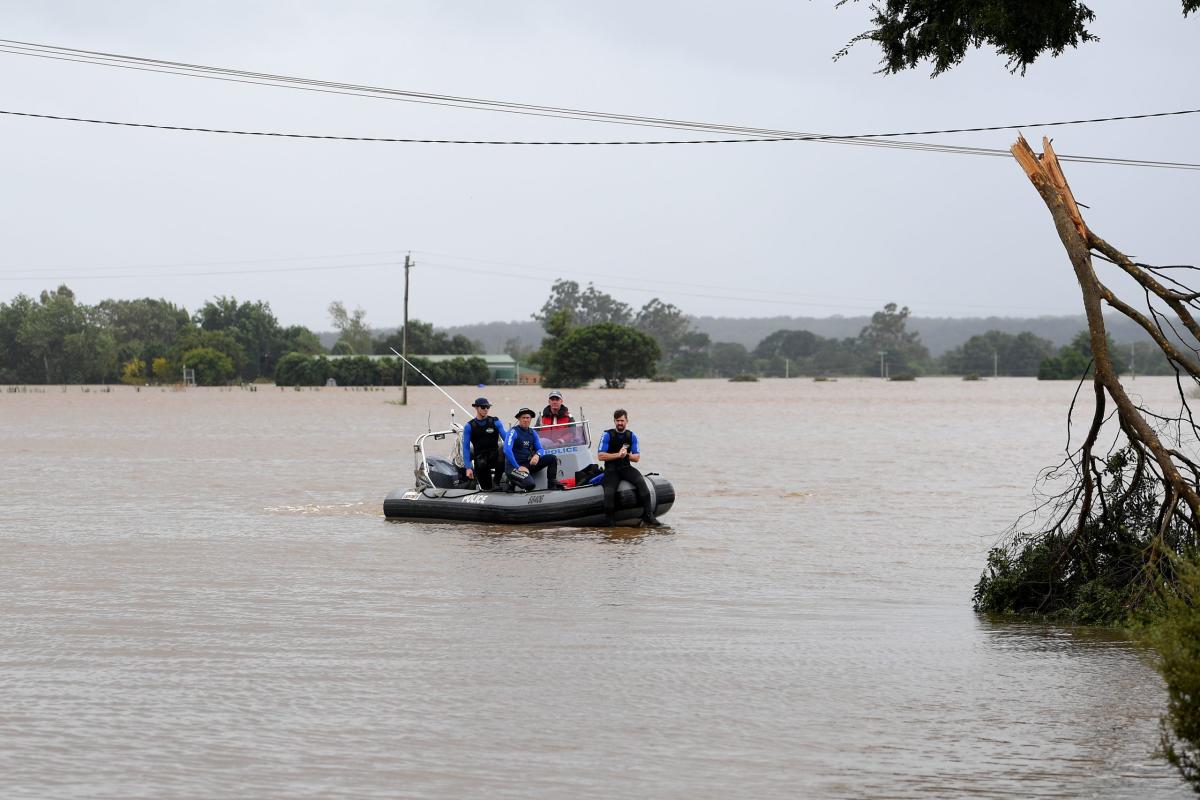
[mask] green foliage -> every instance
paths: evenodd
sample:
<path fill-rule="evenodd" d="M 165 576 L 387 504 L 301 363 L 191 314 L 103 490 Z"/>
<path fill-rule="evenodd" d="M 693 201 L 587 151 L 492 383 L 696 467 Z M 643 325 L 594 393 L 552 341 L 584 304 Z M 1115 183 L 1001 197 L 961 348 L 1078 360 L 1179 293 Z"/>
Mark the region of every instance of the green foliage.
<path fill-rule="evenodd" d="M 11 304 L 0 304 L 0 351 L 5 357 L 5 369 L 17 383 L 101 383 L 116 380 L 118 373 L 117 346 L 111 333 L 104 327 L 102 316 L 92 307 L 76 303 L 74 293 L 64 285 L 53 292 L 43 291 L 37 301 L 20 294 Z"/>
<path fill-rule="evenodd" d="M 582 385 L 597 377 L 602 377 L 609 388 L 621 388 L 629 378 L 652 377 L 661 352 L 656 342 L 645 334 L 631 327 L 612 323 L 600 323 L 572 330 L 555 342 L 543 376 L 543 385 L 570 387 Z"/>
<path fill-rule="evenodd" d="M 476 385 L 488 382 L 490 375 L 486 361 L 479 357 L 465 357 L 436 362 L 427 362 L 423 359 L 412 359 L 416 365 L 439 385 Z M 419 376 L 415 376 L 409 373 L 409 384 L 423 381 Z"/>
<path fill-rule="evenodd" d="M 646 334 L 656 341 L 662 353 L 660 364 L 664 366 L 680 354 L 684 347 L 686 338 L 692 331 L 692 324 L 679 308 L 671 304 L 664 303 L 657 298 L 648 301 L 638 312 L 634 322 L 634 327 Z"/>
<path fill-rule="evenodd" d="M 381 384 L 381 367 L 379 362 L 365 356 L 353 356 L 345 358 L 331 359 L 332 375 L 339 386 L 373 386 Z"/>
<path fill-rule="evenodd" d="M 366 356 L 354 356 L 330 359 L 320 355 L 314 356 L 292 353 L 281 359 L 276 370 L 276 384 L 282 386 L 323 386 L 331 376 L 339 386 L 396 386 L 402 383 L 402 362 L 392 358 L 370 358 Z M 466 357 L 434 362 L 418 357 L 409 359 L 423 372 L 439 385 L 475 385 L 489 381 L 489 370 L 485 360 L 478 357 Z M 408 369 L 408 381 L 410 385 L 421 385 L 424 381 L 414 370 Z"/>
<path fill-rule="evenodd" d="M 633 315 L 630 306 L 595 288 L 593 284 L 589 283 L 587 289 L 581 291 L 578 282 L 559 279 L 553 283 L 550 296 L 539 312 L 532 315 L 534 319 L 542 322 L 544 328 L 549 319 L 560 312 L 566 312 L 570 326 L 588 326 L 606 322 L 625 325 L 632 321 Z"/>
<path fill-rule="evenodd" d="M 333 369 L 330 360 L 320 355 L 312 356 L 299 353 L 291 353 L 281 358 L 276 366 L 275 383 L 280 386 L 323 386 L 333 374 Z"/>
<path fill-rule="evenodd" d="M 881 73 L 895 73 L 914 67 L 926 60 L 932 62 L 934 77 L 962 62 L 968 50 L 988 45 L 1007 58 L 1007 69 L 1024 74 L 1026 68 L 1046 51 L 1057 57 L 1067 48 L 1098 39 L 1085 27 L 1094 20 L 1094 13 L 1079 0 L 885 0 L 871 3 L 872 28 L 857 36 L 835 58 L 843 55 L 857 41 L 874 41 L 882 51 Z M 1198 0 L 1184 0 L 1185 11 Z"/>
<path fill-rule="evenodd" d="M 1037 376 L 1041 363 L 1054 355 L 1054 346 L 1051 341 L 1039 337 L 1027 331 L 1014 335 L 995 330 L 974 336 L 962 345 L 947 352 L 941 358 L 942 369 L 949 374 L 964 374 L 992 375 L 994 371 L 1000 376 Z"/>
<path fill-rule="evenodd" d="M 1163 754 L 1195 790 L 1200 792 L 1200 563 L 1194 555 L 1179 560 L 1176 569 L 1178 578 L 1173 592 L 1166 597 L 1163 610 L 1156 620 L 1145 632 L 1145 637 L 1160 655 L 1157 666 L 1166 684 L 1168 692 L 1168 710 L 1163 720 L 1161 740 Z"/>
<path fill-rule="evenodd" d="M 342 346 L 342 350 L 357 354 L 368 354 L 372 352 L 372 343 L 371 332 L 365 321 L 365 311 L 360 307 L 349 313 L 341 301 L 333 301 L 328 308 L 333 326 L 340 331 L 341 335 L 337 344 Z"/>
<path fill-rule="evenodd" d="M 818 352 L 826 340 L 810 331 L 779 330 L 769 335 L 759 342 L 753 352 L 755 357 L 761 359 L 787 358 L 794 363 L 810 358 Z"/>
<path fill-rule="evenodd" d="M 435 331 L 432 324 L 413 319 L 409 321 L 407 348 L 409 354 L 432 355 L 441 355 L 458 354 L 468 355 L 482 352 L 482 346 L 463 335 L 450 336 L 444 331 Z M 376 354 L 389 354 L 393 348 L 398 352 L 404 353 L 404 329 L 402 327 L 389 336 L 372 341 L 372 352 Z"/>
<path fill-rule="evenodd" d="M 220 353 L 228 359 L 232 366 L 233 375 L 241 374 L 244 367 L 245 352 L 232 331 L 224 329 L 210 329 L 192 328 L 183 333 L 172 348 L 170 356 L 177 375 L 184 364 L 190 367 L 194 365 L 186 362 L 186 352 L 199 349 L 213 350 Z"/>
<path fill-rule="evenodd" d="M 861 355 L 870 355 L 870 368 L 864 366 L 861 374 L 878 374 L 878 353 L 885 352 L 889 372 L 920 374 L 929 361 L 929 353 L 921 342 L 919 333 L 906 331 L 906 322 L 910 312 L 909 307 L 898 308 L 895 303 L 889 303 L 880 311 L 874 313 L 870 323 L 860 331 L 858 345 Z"/>
<path fill-rule="evenodd" d="M 123 367 L 133 361 L 149 364 L 155 380 L 178 381 L 184 352 L 212 348 L 227 357 L 244 381 L 273 373 L 276 359 L 286 351 L 321 352 L 317 337 L 301 325 L 282 330 L 265 302 L 243 303 L 222 296 L 209 302 L 192 319 L 184 309 L 162 299 L 103 300 L 94 307 L 78 303 L 68 286 L 60 286 L 55 292 L 44 291 L 37 300 L 19 294 L 11 303 L 0 303 L 0 368 L 6 379 L 24 383 L 101 383 L 133 378 Z M 144 365 L 140 377 L 147 378 Z"/>
<path fill-rule="evenodd" d="M 210 347 L 196 347 L 185 352 L 180 357 L 181 365 L 195 370 L 195 378 L 197 385 L 207 386 L 222 385 L 228 384 L 237 374 L 233 360 L 225 353 Z"/>
<path fill-rule="evenodd" d="M 142 298 L 131 300 L 102 300 L 96 307 L 98 319 L 110 332 L 117 344 L 119 360 L 124 363 L 135 357 L 151 364 L 155 358 L 166 356 L 179 337 L 193 328 L 194 324 L 185 309 L 161 299 Z"/>
<path fill-rule="evenodd" d="M 244 381 L 273 376 L 278 359 L 291 350 L 294 343 L 309 349 L 316 337 L 301 326 L 294 326 L 285 331 L 281 328 L 267 302 L 238 302 L 235 298 L 221 296 L 207 302 L 195 315 L 194 320 L 203 331 L 225 333 L 236 344 L 237 353 L 230 352 L 227 347 L 218 347 L 233 360 L 238 375 Z"/>
<path fill-rule="evenodd" d="M 754 361 L 745 347 L 739 343 L 717 342 L 712 345 L 710 358 L 713 371 L 719 376 L 727 378 L 754 371 Z"/>
<path fill-rule="evenodd" d="M 675 354 L 666 365 L 666 369 L 671 375 L 688 378 L 697 378 L 706 377 L 712 372 L 711 351 L 712 344 L 708 334 L 694 331 L 684 335 L 679 343 Z"/>
<path fill-rule="evenodd" d="M 1077 334 L 1071 343 L 1060 349 L 1057 355 L 1044 359 L 1038 369 L 1037 376 L 1039 380 L 1079 380 L 1086 374 L 1091 374 L 1091 348 L 1089 331 L 1084 330 Z M 1110 338 L 1106 337 L 1108 351 L 1115 370 L 1119 373 L 1127 370 L 1126 363 L 1119 348 L 1115 346 Z"/>
<path fill-rule="evenodd" d="M 123 364 L 120 378 L 121 382 L 130 385 L 141 385 L 147 382 L 146 369 L 146 363 L 140 359 L 135 358 Z"/>
<path fill-rule="evenodd" d="M 1035 614 L 1079 624 L 1115 624 L 1144 609 L 1144 601 L 1153 595 L 1145 587 L 1170 578 L 1164 553 L 1180 552 L 1188 534 L 1169 525 L 1162 540 L 1158 536 L 1160 498 L 1149 472 L 1136 473 L 1128 448 L 1111 455 L 1099 479 L 1106 483 L 1107 503 L 1099 504 L 1076 531 L 1059 528 L 1036 535 L 1017 536 L 1004 546 L 991 549 L 984 573 L 975 587 L 974 606 L 977 611 L 1011 614 Z"/>

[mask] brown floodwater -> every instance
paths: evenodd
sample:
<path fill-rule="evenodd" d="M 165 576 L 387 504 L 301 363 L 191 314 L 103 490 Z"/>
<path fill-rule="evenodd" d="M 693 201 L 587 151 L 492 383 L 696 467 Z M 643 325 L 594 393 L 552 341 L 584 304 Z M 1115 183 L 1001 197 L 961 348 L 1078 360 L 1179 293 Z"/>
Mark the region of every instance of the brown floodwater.
<path fill-rule="evenodd" d="M 1166 695 L 1143 650 L 1109 631 L 992 621 L 972 613 L 969 600 L 989 548 L 1030 502 L 1036 473 L 1062 456 L 1072 383 L 1027 380 L 696 381 L 567 392 L 566 403 L 604 426 L 614 406 L 625 406 L 645 452 L 641 467 L 672 479 L 679 496 L 662 529 L 562 529 L 386 522 L 381 511 L 386 492 L 411 483 L 412 437 L 447 423 L 449 403 L 432 388 L 410 388 L 410 406 L 398 406 L 399 391 L 38 388 L 0 394 L 0 791 L 4 798 L 397 797 L 1190 797 L 1154 750 Z M 501 386 L 486 391 L 506 421 L 520 405 L 543 406 L 544 390 Z M 1138 378 L 1132 389 L 1166 405 L 1177 391 L 1170 380 Z M 465 405 L 478 391 L 453 390 Z"/>

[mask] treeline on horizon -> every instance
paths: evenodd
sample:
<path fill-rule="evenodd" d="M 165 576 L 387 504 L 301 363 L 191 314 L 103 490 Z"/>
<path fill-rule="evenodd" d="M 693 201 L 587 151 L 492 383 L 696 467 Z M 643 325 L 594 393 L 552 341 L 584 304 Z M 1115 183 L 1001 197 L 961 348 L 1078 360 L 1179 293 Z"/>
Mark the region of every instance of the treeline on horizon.
<path fill-rule="evenodd" d="M 0 384 L 180 383 L 186 365 L 201 386 L 272 380 L 281 385 L 324 385 L 331 377 L 340 385 L 400 385 L 402 368 L 398 359 L 329 358 L 325 356 L 379 355 L 401 350 L 403 331 L 376 338 L 360 308 L 350 312 L 338 301 L 328 309 L 339 336 L 332 348 L 323 347 L 316 333 L 301 325 L 282 326 L 264 301 L 247 302 L 220 295 L 193 313 L 163 299 L 104 300 L 94 305 L 82 304 L 65 284 L 34 299 L 23 294 L 0 306 Z M 541 371 L 544 383 L 565 387 L 582 385 L 599 377 L 614 388 L 635 377 L 682 378 L 760 376 L 992 375 L 1076 379 L 1084 374 L 1091 356 L 1086 330 L 1062 349 L 1028 331 L 1016 334 L 990 330 L 937 357 L 931 357 L 919 334 L 906 328 L 910 310 L 890 304 L 874 314 L 856 337 L 825 338 L 805 330 L 776 330 L 752 348 L 733 342 L 715 342 L 699 331 L 681 310 L 656 298 L 637 310 L 592 286 L 559 279 L 539 313 L 533 315 L 547 333 L 536 350 L 512 338 L 503 349 L 527 368 Z M 420 369 L 441 385 L 470 385 L 489 382 L 479 342 L 438 330 L 428 323 L 410 319 L 407 348 Z M 1160 349 L 1149 341 L 1115 346 L 1121 371 L 1134 367 L 1140 374 L 1173 374 Z M 436 362 L 417 360 L 420 355 L 457 355 L 463 357 Z"/>

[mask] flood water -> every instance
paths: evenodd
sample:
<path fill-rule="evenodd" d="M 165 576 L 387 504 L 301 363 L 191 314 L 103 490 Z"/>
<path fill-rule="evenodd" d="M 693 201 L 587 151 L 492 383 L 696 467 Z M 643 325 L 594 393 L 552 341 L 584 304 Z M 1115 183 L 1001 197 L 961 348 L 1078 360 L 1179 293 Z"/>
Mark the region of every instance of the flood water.
<path fill-rule="evenodd" d="M 970 611 L 970 596 L 991 544 L 1030 503 L 1036 472 L 1061 457 L 1073 383 L 1021 380 L 795 381 L 696 381 L 567 392 L 566 404 L 603 424 L 615 405 L 626 406 L 645 453 L 640 467 L 672 479 L 679 497 L 660 530 L 538 529 L 386 522 L 381 515 L 386 492 L 411 483 L 411 441 L 428 423 L 444 428 L 450 403 L 430 388 L 410 388 L 410 406 L 398 406 L 399 391 L 48 388 L 0 395 L 0 791 L 4 798 L 398 797 L 581 798 L 814 797 L 1189 797 L 1173 770 L 1153 757 L 1166 695 L 1143 650 L 1112 632 L 987 620 Z M 505 387 L 486 390 L 505 422 L 520 405 L 544 406 L 544 390 Z M 1131 388 L 1151 400 L 1176 396 L 1170 380 L 1138 378 Z M 456 391 L 466 405 L 478 390 Z"/>

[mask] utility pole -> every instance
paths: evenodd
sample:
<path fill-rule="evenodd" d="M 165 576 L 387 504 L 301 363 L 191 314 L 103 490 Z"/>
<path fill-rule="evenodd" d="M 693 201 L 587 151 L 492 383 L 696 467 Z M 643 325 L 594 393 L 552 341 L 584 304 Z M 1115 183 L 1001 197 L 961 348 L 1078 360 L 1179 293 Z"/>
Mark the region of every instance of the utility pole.
<path fill-rule="evenodd" d="M 1131 352 L 1130 359 L 1130 368 L 1131 380 L 1136 380 L 1135 362 L 1136 344 L 1131 342 L 1130 348 Z"/>
<path fill-rule="evenodd" d="M 885 365 L 885 359 L 887 351 L 879 351 L 880 359 L 880 375 L 881 379 L 886 378 Z"/>
<path fill-rule="evenodd" d="M 409 275 L 412 264 L 411 253 L 405 255 L 404 270 L 404 299 L 402 341 L 402 354 L 404 358 L 402 365 L 402 404 L 407 406 L 407 367 L 408 351 L 407 347 L 409 291 Z"/>
<path fill-rule="evenodd" d="M 790 363 L 789 359 L 785 356 L 785 379 L 790 378 Z"/>
<path fill-rule="evenodd" d="M 994 350 L 993 353 L 993 377 L 996 378 L 998 377 L 998 352 Z"/>

